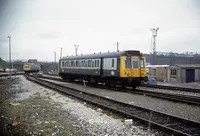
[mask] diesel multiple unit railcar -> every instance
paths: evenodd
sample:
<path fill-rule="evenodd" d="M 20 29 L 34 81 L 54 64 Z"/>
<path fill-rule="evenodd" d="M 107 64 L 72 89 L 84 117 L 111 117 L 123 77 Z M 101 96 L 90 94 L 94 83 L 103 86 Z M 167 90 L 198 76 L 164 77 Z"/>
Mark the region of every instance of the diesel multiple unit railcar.
<path fill-rule="evenodd" d="M 25 73 L 35 73 L 40 71 L 41 69 L 41 65 L 37 63 L 25 63 L 23 67 Z"/>
<path fill-rule="evenodd" d="M 85 80 L 93 84 L 98 83 L 104 83 L 107 85 L 118 85 L 122 87 L 128 86 L 133 88 L 133 89 L 140 85 L 142 80 L 144 80 L 146 76 L 146 62 L 145 57 L 139 52 L 141 51 L 132 50 L 129 50 L 125 51 L 107 53 L 103 53 L 95 54 L 84 55 L 74 56 L 64 57 L 59 60 L 58 69 L 59 76 L 63 79 L 72 81 L 76 79 L 83 80 Z"/>

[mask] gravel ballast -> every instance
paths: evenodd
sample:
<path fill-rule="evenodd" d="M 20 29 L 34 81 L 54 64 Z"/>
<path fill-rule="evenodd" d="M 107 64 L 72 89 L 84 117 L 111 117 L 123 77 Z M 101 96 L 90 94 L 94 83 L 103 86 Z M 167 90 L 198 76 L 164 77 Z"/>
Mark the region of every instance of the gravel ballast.
<path fill-rule="evenodd" d="M 158 135 L 158 132 L 151 134 L 154 132 L 148 132 L 142 126 L 138 126 L 130 125 L 124 123 L 124 119 L 120 117 L 114 117 L 111 113 L 110 115 L 106 113 L 102 109 L 89 105 L 86 103 L 67 96 L 43 87 L 27 80 L 23 76 L 19 76 L 20 80 L 17 87 L 24 91 L 18 93 L 16 98 L 11 101 L 14 103 L 19 103 L 22 107 L 23 118 L 27 118 L 27 120 L 20 119 L 21 123 L 30 123 L 26 129 L 26 134 L 28 131 L 30 135 L 78 135 L 84 136 L 93 135 L 103 136 L 118 135 L 126 136 L 137 135 L 141 136 L 142 135 Z M 136 124 L 136 122 L 133 123 Z"/>
<path fill-rule="evenodd" d="M 80 89 L 83 91 L 95 94 L 109 98 L 114 99 L 119 101 L 124 102 L 138 106 L 151 109 L 162 112 L 178 116 L 185 118 L 190 119 L 197 121 L 200 121 L 200 107 L 198 106 L 179 103 L 174 102 L 156 98 L 151 97 L 147 96 L 139 95 L 125 92 L 117 91 L 112 90 L 95 88 L 87 86 L 87 84 L 85 88 L 84 86 L 70 83 L 66 83 L 57 81 L 54 81 L 46 79 L 41 79 L 44 80 L 50 81 L 61 84 L 65 86 L 74 87 L 72 88 Z"/>

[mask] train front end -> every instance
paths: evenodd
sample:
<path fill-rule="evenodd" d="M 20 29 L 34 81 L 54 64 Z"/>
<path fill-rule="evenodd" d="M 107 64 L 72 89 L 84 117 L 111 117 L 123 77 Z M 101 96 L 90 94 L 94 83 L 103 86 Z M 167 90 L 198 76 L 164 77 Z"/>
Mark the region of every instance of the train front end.
<path fill-rule="evenodd" d="M 29 64 L 24 64 L 23 69 L 25 73 L 29 73 L 31 70 L 31 65 Z"/>
<path fill-rule="evenodd" d="M 123 78 L 124 80 L 125 86 L 130 86 L 134 89 L 141 84 L 141 82 L 145 79 L 146 75 L 146 60 L 145 56 L 142 56 L 142 54 L 134 54 L 136 55 L 131 55 L 121 56 L 120 59 L 120 78 Z"/>

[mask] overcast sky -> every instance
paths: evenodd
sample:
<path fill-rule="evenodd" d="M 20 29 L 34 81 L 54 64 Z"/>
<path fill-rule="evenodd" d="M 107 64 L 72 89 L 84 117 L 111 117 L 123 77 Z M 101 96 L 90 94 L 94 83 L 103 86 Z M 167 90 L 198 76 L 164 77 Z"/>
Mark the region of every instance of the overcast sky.
<path fill-rule="evenodd" d="M 12 59 L 28 59 L 33 58 L 45 61 L 54 61 L 54 51 L 57 51 L 57 61 L 60 56 L 60 48 L 63 47 L 63 56 L 75 54 L 74 44 L 79 44 L 78 54 L 85 54 L 99 52 L 116 51 L 116 42 L 120 43 L 119 49 L 124 50 L 128 49 L 135 50 L 133 49 L 139 50 L 144 53 L 149 53 L 151 48 L 151 28 L 159 27 L 157 39 L 157 50 L 164 52 L 172 51 L 175 52 L 200 52 L 200 0 L 0 0 L 0 57 L 7 60 L 8 58 L 8 40 L 7 36 L 11 34 L 12 54 Z"/>

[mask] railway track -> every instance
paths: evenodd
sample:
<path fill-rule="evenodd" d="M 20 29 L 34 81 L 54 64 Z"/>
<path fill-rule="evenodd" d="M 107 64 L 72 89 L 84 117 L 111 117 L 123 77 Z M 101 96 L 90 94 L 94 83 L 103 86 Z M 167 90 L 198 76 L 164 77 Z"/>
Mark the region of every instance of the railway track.
<path fill-rule="evenodd" d="M 123 89 L 123 91 L 131 93 L 143 95 L 159 98 L 172 101 L 178 102 L 185 103 L 193 105 L 200 105 L 200 97 L 186 95 L 174 94 L 165 93 L 159 92 L 149 91 L 140 89 L 136 89 L 134 92 L 132 89 Z M 54 77 L 39 77 L 41 78 L 54 80 L 64 82 L 62 79 Z M 92 85 L 94 87 L 105 88 L 105 86 L 99 85 L 94 86 Z"/>
<path fill-rule="evenodd" d="M 151 128 L 153 128 L 161 130 L 166 132 L 169 134 L 179 135 L 188 136 L 199 136 L 200 134 L 200 122 L 197 122 L 179 117 L 164 113 L 156 111 L 154 111 L 150 109 L 143 108 L 133 105 L 121 102 L 111 99 L 92 94 L 79 90 L 54 83 L 30 76 L 25 75 L 28 80 L 32 81 L 49 88 L 65 93 L 65 94 L 70 95 L 98 106 L 106 109 L 111 110 L 124 116 L 125 117 L 127 117 L 139 120 L 144 123 L 148 125 L 150 124 Z"/>
<path fill-rule="evenodd" d="M 134 93 L 139 94 L 145 95 L 148 96 L 160 98 L 173 101 L 178 102 L 190 104 L 195 105 L 200 105 L 200 97 L 192 96 L 187 95 L 173 94 L 158 92 L 149 91 L 140 89 L 136 89 L 138 90 L 134 91 Z M 130 91 L 131 93 L 131 90 Z"/>
<path fill-rule="evenodd" d="M 10 73 L 0 73 L 0 77 L 10 76 Z M 24 73 L 23 72 L 17 73 L 12 72 L 11 75 L 12 76 L 19 75 L 23 75 Z"/>
<path fill-rule="evenodd" d="M 200 93 L 200 87 L 199 89 L 197 88 L 190 88 L 180 87 L 172 86 L 160 85 L 156 85 L 144 84 L 140 86 L 144 87 L 155 88 L 161 89 L 172 90 L 177 91 L 175 90 L 180 91 L 195 92 Z M 55 77 L 59 75 L 56 74 L 48 74 L 46 75 L 55 76 Z"/>
<path fill-rule="evenodd" d="M 175 90 L 180 91 L 195 92 L 200 93 L 200 89 L 194 88 L 190 88 L 178 87 L 172 86 L 158 85 L 152 85 L 144 84 L 141 86 L 146 87 L 154 88 L 163 89 L 169 90 L 173 90 L 177 91 Z"/>

